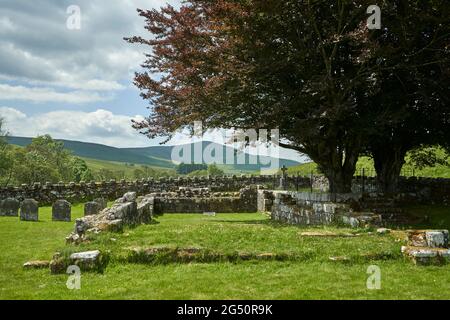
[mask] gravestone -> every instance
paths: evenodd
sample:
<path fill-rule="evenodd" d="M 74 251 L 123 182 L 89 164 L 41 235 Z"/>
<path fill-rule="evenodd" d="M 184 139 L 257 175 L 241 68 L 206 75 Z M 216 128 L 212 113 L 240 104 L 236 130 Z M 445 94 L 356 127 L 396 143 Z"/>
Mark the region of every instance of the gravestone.
<path fill-rule="evenodd" d="M 102 210 L 106 208 L 107 207 L 107 203 L 106 199 L 102 198 L 96 198 L 98 199 L 94 199 L 93 202 L 95 202 L 99 204 L 100 206 L 100 210 Z"/>
<path fill-rule="evenodd" d="M 22 203 L 20 207 L 20 220 L 27 221 L 38 221 L 38 213 L 39 209 L 38 202 L 33 199 L 25 199 Z"/>
<path fill-rule="evenodd" d="M 64 200 L 58 200 L 53 204 L 52 209 L 52 220 L 55 221 L 63 221 L 70 222 L 71 220 L 71 205 L 68 201 Z"/>
<path fill-rule="evenodd" d="M 85 216 L 94 215 L 98 214 L 102 209 L 100 204 L 98 202 L 94 201 L 90 202 L 85 203 L 84 208 L 84 214 Z"/>
<path fill-rule="evenodd" d="M 8 198 L 4 200 L 3 200 L 0 205 L 0 215 L 5 216 L 13 217 L 17 217 L 18 215 L 19 210 L 20 206 L 20 202 L 17 200 L 13 198 Z"/>

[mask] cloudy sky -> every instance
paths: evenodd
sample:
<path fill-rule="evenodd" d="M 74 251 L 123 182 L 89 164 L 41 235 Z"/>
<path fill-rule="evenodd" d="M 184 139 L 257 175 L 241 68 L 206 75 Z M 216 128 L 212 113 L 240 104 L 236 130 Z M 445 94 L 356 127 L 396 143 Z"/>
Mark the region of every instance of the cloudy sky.
<path fill-rule="evenodd" d="M 32 137 L 41 134 L 49 134 L 57 138 L 100 143 L 117 147 L 148 146 L 158 144 L 159 141 L 151 141 L 131 128 L 130 122 L 132 118 L 141 118 L 148 113 L 147 103 L 140 98 L 139 92 L 132 84 L 134 72 L 138 70 L 144 59 L 143 52 L 147 48 L 126 43 L 122 38 L 134 35 L 149 36 L 143 27 L 145 21 L 137 15 L 136 8 L 158 8 L 168 3 L 178 7 L 180 0 L 0 0 L 0 116 L 6 120 L 6 126 L 11 135 Z M 80 9 L 81 17 L 80 29 L 68 28 L 68 21 L 72 27 L 74 22 L 72 8 L 75 4 Z M 172 143 L 184 142 L 182 136 Z M 296 155 L 289 153 L 289 159 Z"/>

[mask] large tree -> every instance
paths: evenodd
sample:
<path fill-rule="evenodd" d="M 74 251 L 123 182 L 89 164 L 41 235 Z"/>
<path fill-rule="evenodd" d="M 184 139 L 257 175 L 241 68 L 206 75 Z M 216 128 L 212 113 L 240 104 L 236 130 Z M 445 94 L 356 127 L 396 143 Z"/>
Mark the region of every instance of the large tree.
<path fill-rule="evenodd" d="M 197 120 L 203 121 L 204 128 L 278 128 L 283 141 L 280 145 L 305 153 L 316 163 L 329 180 L 331 192 L 349 192 L 351 183 L 358 157 L 362 152 L 371 152 L 374 156 L 380 183 L 386 190 L 399 174 L 406 151 L 421 143 L 435 141 L 442 133 L 445 122 L 442 118 L 442 87 L 431 90 L 434 82 L 447 72 L 438 68 L 445 63 L 434 61 L 435 57 L 448 55 L 448 47 L 443 47 L 445 31 L 449 27 L 443 21 L 448 4 L 443 0 L 422 1 L 386 0 L 382 2 L 382 24 L 387 26 L 378 31 L 366 28 L 367 10 L 373 1 L 263 0 L 190 0 L 178 10 L 170 6 L 158 10 L 138 11 L 146 20 L 146 27 L 154 36 L 149 39 L 138 37 L 129 38 L 128 42 L 148 45 L 151 49 L 143 66 L 146 71 L 136 74 L 135 83 L 141 90 L 143 98 L 151 102 L 151 114 L 146 120 L 135 124 L 135 128 L 151 137 L 170 136 L 172 132 Z M 408 141 L 404 139 L 413 126 L 418 128 L 413 138 Z M 433 7 L 422 12 L 427 2 Z M 426 125 L 420 126 L 419 119 L 426 120 Z"/>
<path fill-rule="evenodd" d="M 372 49 L 367 39 L 370 31 L 366 27 L 366 10 L 372 1 L 280 1 L 276 0 L 252 1 L 209 1 L 195 0 L 187 2 L 178 10 L 170 6 L 157 10 L 145 11 L 139 10 L 140 15 L 146 18 L 146 27 L 154 36 L 150 39 L 135 37 L 126 40 L 151 46 L 143 67 L 147 71 L 136 74 L 135 83 L 141 90 L 143 98 L 149 100 L 152 106 L 151 115 L 143 121 L 135 124 L 135 128 L 151 137 L 170 136 L 172 132 L 197 120 L 203 121 L 204 129 L 217 127 L 247 129 L 278 128 L 283 141 L 280 145 L 305 153 L 317 163 L 330 182 L 331 192 L 348 192 L 362 145 L 367 120 L 364 111 L 359 109 L 357 92 L 364 90 L 369 91 L 373 83 L 370 78 L 371 71 L 366 62 L 371 55 Z"/>
<path fill-rule="evenodd" d="M 450 122 L 450 26 L 448 22 L 450 12 L 450 2 L 446 0 L 433 0 L 419 1 L 397 0 L 395 1 L 384 1 L 382 6 L 383 28 L 371 34 L 371 41 L 375 42 L 377 50 L 371 59 L 370 63 L 378 66 L 373 75 L 378 93 L 368 97 L 370 107 L 368 109 L 374 124 L 371 130 L 367 147 L 374 159 L 378 182 L 381 189 L 386 192 L 396 192 L 398 179 L 408 151 L 423 145 L 442 144 L 449 140 Z"/>

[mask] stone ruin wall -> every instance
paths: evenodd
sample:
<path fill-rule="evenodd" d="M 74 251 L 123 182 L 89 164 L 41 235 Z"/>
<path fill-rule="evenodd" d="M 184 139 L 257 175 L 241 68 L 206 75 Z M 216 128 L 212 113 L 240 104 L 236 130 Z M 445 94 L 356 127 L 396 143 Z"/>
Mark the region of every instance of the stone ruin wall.
<path fill-rule="evenodd" d="M 204 194 L 191 196 L 179 193 L 157 194 L 151 194 L 147 196 L 155 197 L 155 213 L 203 213 L 207 212 L 228 213 L 246 213 L 257 212 L 257 190 L 255 185 L 245 187 L 238 192 L 228 193 L 220 193 Z"/>
<path fill-rule="evenodd" d="M 241 176 L 201 177 L 186 177 L 151 179 L 146 179 L 135 181 L 121 181 L 68 183 L 23 185 L 19 187 L 6 187 L 0 188 L 0 200 L 12 198 L 21 202 L 26 199 L 35 199 L 40 206 L 51 205 L 57 200 L 63 199 L 73 203 L 78 203 L 92 201 L 97 198 L 102 198 L 112 201 L 120 197 L 125 193 L 131 191 L 136 192 L 139 196 L 157 192 L 176 192 L 180 187 L 197 188 L 208 188 L 213 192 L 236 192 L 249 185 L 261 185 L 269 189 L 280 189 L 280 175 L 268 175 L 252 176 L 245 175 Z M 437 179 L 412 177 L 408 178 L 402 177 L 399 182 L 400 192 L 412 194 L 411 198 L 418 202 L 450 205 L 450 179 Z M 305 189 L 312 187 L 310 177 L 287 176 L 287 186 L 288 190 Z M 325 177 L 317 175 L 313 177 L 313 189 L 325 192 L 329 186 Z M 376 192 L 375 178 L 365 177 L 365 192 Z M 353 192 L 358 193 L 362 192 L 362 177 L 355 177 L 353 184 Z"/>
<path fill-rule="evenodd" d="M 33 199 L 39 202 L 39 205 L 50 205 L 59 199 L 64 199 L 72 203 L 77 203 L 91 201 L 97 198 L 103 198 L 113 201 L 129 191 L 135 192 L 139 195 L 144 195 L 157 192 L 176 192 L 180 187 L 197 188 L 208 188 L 213 192 L 236 192 L 245 187 L 251 185 L 264 185 L 270 188 L 278 188 L 280 176 L 274 175 L 248 176 L 243 176 L 205 177 L 187 177 L 151 179 L 146 179 L 134 181 L 127 181 L 123 180 L 119 182 L 113 180 L 106 182 L 72 183 L 66 184 L 62 183 L 54 184 L 49 183 L 43 184 L 23 185 L 19 187 L 12 187 L 0 188 L 0 199 L 14 198 L 20 201 L 27 199 Z M 288 177 L 288 182 L 290 187 L 296 187 L 297 183 L 300 187 L 306 187 L 310 185 L 310 179 L 306 177 Z"/>
<path fill-rule="evenodd" d="M 398 186 L 399 193 L 411 195 L 409 196 L 408 201 L 414 200 L 416 202 L 426 204 L 442 204 L 450 207 L 450 179 L 446 178 L 407 177 L 399 177 Z M 372 177 L 364 177 L 364 188 L 365 192 L 377 192 L 376 178 Z M 359 194 L 362 190 L 362 177 L 355 177 L 353 182 L 352 191 Z"/>
<path fill-rule="evenodd" d="M 359 194 L 341 194 L 319 193 L 303 192 L 281 191 L 258 190 L 257 208 L 259 212 L 270 212 L 272 220 L 290 224 L 301 225 L 310 225 L 345 224 L 354 227 L 362 226 L 366 224 L 381 224 L 381 216 L 370 212 L 359 212 L 359 203 L 363 196 Z"/>
<path fill-rule="evenodd" d="M 446 178 L 407 177 L 399 177 L 398 186 L 399 193 L 410 196 L 406 198 L 410 201 L 426 204 L 442 204 L 450 207 L 450 179 Z M 379 193 L 375 177 L 365 177 L 355 176 L 352 183 L 352 192 L 357 194 L 363 191 L 369 193 Z M 323 176 L 315 175 L 317 176 L 313 176 L 313 189 L 325 192 L 329 189 L 329 184 L 327 179 Z"/>

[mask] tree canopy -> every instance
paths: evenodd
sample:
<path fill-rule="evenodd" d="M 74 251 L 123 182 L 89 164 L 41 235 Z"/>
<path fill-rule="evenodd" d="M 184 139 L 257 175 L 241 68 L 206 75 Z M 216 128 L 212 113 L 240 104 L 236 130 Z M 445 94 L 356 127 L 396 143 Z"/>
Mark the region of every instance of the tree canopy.
<path fill-rule="evenodd" d="M 255 0 L 190 0 L 177 9 L 169 5 L 159 10 L 139 10 L 139 14 L 146 19 L 146 28 L 153 36 L 148 38 L 136 37 L 128 38 L 128 42 L 148 45 L 150 50 L 142 67 L 146 70 L 136 74 L 135 84 L 151 105 L 151 114 L 143 121 L 133 123 L 136 129 L 150 137 L 169 136 L 180 127 L 191 126 L 194 121 L 203 121 L 203 128 L 280 129 L 281 145 L 305 153 L 318 164 L 319 168 L 329 179 L 331 192 L 349 192 L 359 154 L 369 152 L 392 169 L 397 163 L 379 155 L 380 141 L 391 141 L 391 149 L 405 146 L 406 151 L 425 141 L 441 142 L 448 133 L 449 26 L 447 22 L 450 4 L 446 0 L 416 1 L 397 0 L 383 1 L 381 6 L 383 27 L 379 30 L 369 30 L 366 25 L 368 15 L 366 11 L 373 1 Z M 408 131 L 417 127 L 409 144 L 405 139 Z M 422 118 L 427 125 L 417 124 Z M 401 158 L 404 154 L 402 149 L 397 156 Z"/>

